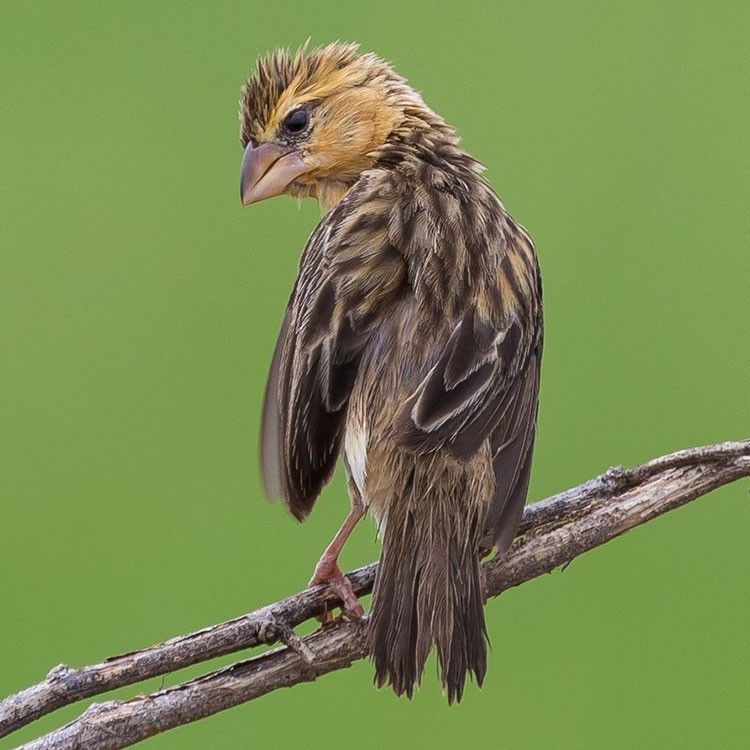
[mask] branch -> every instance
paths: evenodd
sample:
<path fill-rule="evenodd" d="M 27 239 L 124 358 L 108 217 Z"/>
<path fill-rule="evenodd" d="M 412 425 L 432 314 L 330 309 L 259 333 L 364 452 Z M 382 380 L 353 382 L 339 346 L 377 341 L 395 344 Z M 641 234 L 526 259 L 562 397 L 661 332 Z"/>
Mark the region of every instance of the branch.
<path fill-rule="evenodd" d="M 105 750 L 125 747 L 176 726 L 189 723 L 253 699 L 281 687 L 287 687 L 348 666 L 367 655 L 364 635 L 367 618 L 359 623 L 341 621 L 300 640 L 292 628 L 339 603 L 328 587 L 312 588 L 241 617 L 79 670 L 59 665 L 43 681 L 0 702 L 0 736 L 4 736 L 54 710 L 87 697 L 181 669 L 189 665 L 259 645 L 283 642 L 283 647 L 150 695 L 91 705 L 77 720 L 24 746 L 19 750 L 58 750 L 91 746 Z M 509 553 L 484 564 L 487 595 L 494 596 L 570 561 L 580 554 L 602 544 L 632 528 L 737 479 L 750 476 L 750 439 L 676 452 L 629 470 L 614 466 L 598 478 L 526 508 L 517 540 Z M 371 592 L 377 564 L 371 564 L 348 575 L 359 596 Z"/>

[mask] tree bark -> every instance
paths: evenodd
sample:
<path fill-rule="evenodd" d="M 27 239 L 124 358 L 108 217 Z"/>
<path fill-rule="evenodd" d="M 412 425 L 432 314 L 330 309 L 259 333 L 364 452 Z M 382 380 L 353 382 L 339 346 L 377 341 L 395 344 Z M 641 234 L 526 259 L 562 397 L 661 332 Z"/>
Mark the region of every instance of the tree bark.
<path fill-rule="evenodd" d="M 126 747 L 170 728 L 189 723 L 253 699 L 281 687 L 288 687 L 348 666 L 367 655 L 365 643 L 366 617 L 358 623 L 339 620 L 301 640 L 292 628 L 340 603 L 327 586 L 318 586 L 232 620 L 91 666 L 73 669 L 63 665 L 54 668 L 43 681 L 0 702 L 0 738 L 65 705 L 220 656 L 256 646 L 281 642 L 287 645 L 151 695 L 93 704 L 72 723 L 22 746 L 22 750 L 58 750 L 88 747 L 110 750 Z M 737 479 L 750 476 L 750 440 L 684 450 L 627 470 L 615 466 L 596 479 L 528 507 L 512 549 L 501 558 L 495 557 L 483 565 L 487 595 L 491 597 L 571 561 L 579 554 L 602 544 L 632 528 Z M 348 574 L 357 595 L 370 593 L 377 568 L 376 562 Z"/>

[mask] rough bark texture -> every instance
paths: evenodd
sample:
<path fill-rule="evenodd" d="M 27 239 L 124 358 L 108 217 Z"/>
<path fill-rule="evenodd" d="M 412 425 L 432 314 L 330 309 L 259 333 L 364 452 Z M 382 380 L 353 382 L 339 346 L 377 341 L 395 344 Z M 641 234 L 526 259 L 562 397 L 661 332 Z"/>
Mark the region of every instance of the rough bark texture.
<path fill-rule="evenodd" d="M 111 701 L 91 705 L 79 718 L 52 733 L 22 746 L 23 750 L 58 750 L 85 747 L 111 749 L 126 747 L 168 729 L 197 720 L 258 697 L 280 687 L 288 687 L 350 665 L 367 655 L 365 633 L 368 618 L 359 623 L 339 622 L 300 640 L 291 628 L 338 603 L 328 588 L 318 586 L 233 620 L 80 669 L 59 665 L 43 681 L 0 702 L 0 737 L 10 733 L 44 715 L 73 702 L 223 655 L 259 645 L 282 641 L 285 646 L 168 689 L 126 701 Z M 750 440 L 686 450 L 656 459 L 631 470 L 613 467 L 598 478 L 526 508 L 519 535 L 509 553 L 483 565 L 487 596 L 493 596 L 551 570 L 638 525 L 742 477 L 750 476 Z M 356 594 L 370 593 L 377 565 L 371 564 L 349 574 Z"/>

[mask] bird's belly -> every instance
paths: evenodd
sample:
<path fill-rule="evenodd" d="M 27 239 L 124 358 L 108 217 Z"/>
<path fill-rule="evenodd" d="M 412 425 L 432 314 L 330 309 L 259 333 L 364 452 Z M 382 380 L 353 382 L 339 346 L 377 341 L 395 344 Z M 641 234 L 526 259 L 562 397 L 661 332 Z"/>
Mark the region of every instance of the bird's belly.
<path fill-rule="evenodd" d="M 344 442 L 344 456 L 348 474 L 366 504 L 367 504 L 366 483 L 369 430 L 363 414 L 355 413 L 355 409 L 350 409 L 345 429 Z"/>
<path fill-rule="evenodd" d="M 483 446 L 470 461 L 458 461 L 446 448 L 423 454 L 405 448 L 396 429 L 396 415 L 414 391 L 432 364 L 424 354 L 426 347 L 412 345 L 412 363 L 418 366 L 412 371 L 386 346 L 379 351 L 380 356 L 363 363 L 370 367 L 361 369 L 350 398 L 343 442 L 343 456 L 348 475 L 376 522 L 380 539 L 385 535 L 390 511 L 394 503 L 425 503 L 429 505 L 449 507 L 459 502 L 481 506 L 480 516 L 484 514 L 490 503 L 494 482 L 489 446 Z M 405 348 L 402 339 L 400 353 Z"/>
<path fill-rule="evenodd" d="M 408 311 L 380 329 L 360 365 L 359 372 L 350 396 L 343 440 L 343 456 L 349 480 L 359 492 L 364 503 L 376 520 L 381 538 L 384 533 L 390 499 L 403 483 L 401 474 L 407 469 L 404 464 L 413 462 L 414 456 L 404 454 L 394 429 L 395 416 L 401 406 L 414 391 L 429 367 L 427 360 L 435 342 L 423 340 L 419 341 L 400 323 L 409 318 Z"/>

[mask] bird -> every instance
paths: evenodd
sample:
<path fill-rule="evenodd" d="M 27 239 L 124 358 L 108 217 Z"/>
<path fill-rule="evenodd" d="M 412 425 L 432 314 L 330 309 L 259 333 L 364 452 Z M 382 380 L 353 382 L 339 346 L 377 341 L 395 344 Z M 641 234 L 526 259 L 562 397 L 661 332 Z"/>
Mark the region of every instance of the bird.
<path fill-rule="evenodd" d="M 270 366 L 262 413 L 260 458 L 263 489 L 269 500 L 283 499 L 293 517 L 306 518 L 341 458 L 352 508 L 318 563 L 309 585 L 329 583 L 342 599 L 344 613 L 358 620 L 364 611 L 338 564 L 339 553 L 358 520 L 368 512 L 374 517 L 382 547 L 366 626 L 376 685 L 411 698 L 419 686 L 428 654 L 436 648 L 442 689 L 449 703 L 461 701 L 467 678 L 481 686 L 486 675 L 488 639 L 480 562 L 487 554 L 505 554 L 517 533 L 527 493 L 536 428 L 543 334 L 541 275 L 535 249 L 527 231 L 511 217 L 483 175 L 484 166 L 461 147 L 459 136 L 387 62 L 372 53 L 361 53 L 357 44 L 337 42 L 314 48 L 280 49 L 262 55 L 241 91 L 239 111 L 242 158 L 240 192 L 243 206 L 279 195 L 317 199 L 323 216 L 305 244 Z"/>

